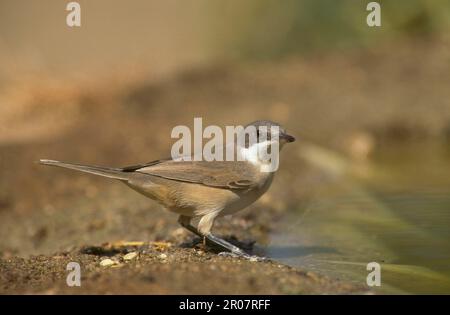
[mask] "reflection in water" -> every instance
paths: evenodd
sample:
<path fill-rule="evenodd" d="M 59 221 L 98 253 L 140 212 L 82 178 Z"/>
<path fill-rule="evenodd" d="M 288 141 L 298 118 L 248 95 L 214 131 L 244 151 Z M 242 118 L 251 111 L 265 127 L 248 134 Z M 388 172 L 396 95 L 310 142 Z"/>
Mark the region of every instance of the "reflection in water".
<path fill-rule="evenodd" d="M 302 257 L 314 254 L 324 254 L 339 253 L 334 248 L 314 246 L 287 246 L 273 245 L 270 249 L 271 257 L 282 258 L 291 258 Z"/>
<path fill-rule="evenodd" d="M 442 152 L 440 145 L 427 145 L 427 148 L 407 147 L 384 148 L 375 158 L 372 165 L 363 172 L 352 170 L 347 162 L 332 153 L 327 157 L 327 150 L 320 151 L 321 169 L 334 174 L 333 179 L 323 184 L 306 208 L 293 210 L 286 218 L 272 238 L 272 243 L 268 250 L 269 256 L 289 264 L 298 266 L 337 278 L 365 285 L 368 272 L 366 268 L 368 263 L 374 261 L 381 264 L 382 284 L 376 291 L 388 293 L 450 293 L 450 158 Z M 314 159 L 315 153 L 309 150 L 306 158 Z"/>

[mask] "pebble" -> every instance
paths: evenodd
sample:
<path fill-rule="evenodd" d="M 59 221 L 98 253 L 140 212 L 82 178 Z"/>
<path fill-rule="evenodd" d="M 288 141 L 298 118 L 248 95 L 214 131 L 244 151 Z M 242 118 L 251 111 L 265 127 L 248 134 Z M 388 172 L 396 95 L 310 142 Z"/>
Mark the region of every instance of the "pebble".
<path fill-rule="evenodd" d="M 104 267 L 108 266 L 112 266 L 112 265 L 116 264 L 116 262 L 108 258 L 109 259 L 105 259 L 100 262 L 100 265 Z"/>
<path fill-rule="evenodd" d="M 159 255 L 158 258 L 161 259 L 167 259 L 167 255 L 163 253 Z"/>
<path fill-rule="evenodd" d="M 253 257 L 250 257 L 249 261 L 252 262 L 258 262 L 259 260 L 260 259 L 256 256 L 251 256 Z"/>
<path fill-rule="evenodd" d="M 132 252 L 128 253 L 125 255 L 123 257 L 124 260 L 132 260 L 137 257 L 138 253 L 137 255 L 137 252 Z"/>

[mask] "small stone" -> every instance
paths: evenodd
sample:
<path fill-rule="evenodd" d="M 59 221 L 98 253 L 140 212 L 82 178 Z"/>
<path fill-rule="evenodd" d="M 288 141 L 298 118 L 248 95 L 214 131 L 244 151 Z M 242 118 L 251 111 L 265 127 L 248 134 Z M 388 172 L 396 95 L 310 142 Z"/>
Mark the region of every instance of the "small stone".
<path fill-rule="evenodd" d="M 100 262 L 100 265 L 104 267 L 111 266 L 115 264 L 116 264 L 116 262 L 108 258 L 109 259 L 105 259 Z"/>
<path fill-rule="evenodd" d="M 166 259 L 167 259 L 167 255 L 163 253 L 159 255 L 158 258 L 163 260 Z"/>
<path fill-rule="evenodd" d="M 249 261 L 252 262 L 258 262 L 259 261 L 259 257 L 255 256 L 251 256 L 253 257 L 250 257 Z"/>
<path fill-rule="evenodd" d="M 137 255 L 137 252 L 132 252 L 128 253 L 125 255 L 123 257 L 124 260 L 132 260 L 137 257 L 138 253 Z"/>

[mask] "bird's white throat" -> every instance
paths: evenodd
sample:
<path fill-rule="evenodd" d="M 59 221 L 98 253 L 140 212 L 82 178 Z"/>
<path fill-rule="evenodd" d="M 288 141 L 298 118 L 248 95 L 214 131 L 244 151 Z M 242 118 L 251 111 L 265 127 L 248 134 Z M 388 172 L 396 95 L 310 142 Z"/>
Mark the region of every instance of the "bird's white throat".
<path fill-rule="evenodd" d="M 268 140 L 263 142 L 256 143 L 249 147 L 239 147 L 241 157 L 255 165 L 261 168 L 261 171 L 266 172 L 271 172 L 275 171 L 278 167 L 279 158 L 278 157 L 279 151 L 278 146 L 278 142 Z M 271 147 L 271 150 L 268 148 Z"/>

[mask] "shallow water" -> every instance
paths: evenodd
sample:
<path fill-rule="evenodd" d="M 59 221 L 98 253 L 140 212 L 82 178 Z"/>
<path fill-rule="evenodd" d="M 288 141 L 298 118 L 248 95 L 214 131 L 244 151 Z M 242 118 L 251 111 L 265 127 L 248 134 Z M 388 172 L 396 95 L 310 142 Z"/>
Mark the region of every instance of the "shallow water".
<path fill-rule="evenodd" d="M 368 262 L 378 262 L 381 266 L 381 286 L 369 289 L 384 293 L 450 293 L 450 151 L 446 143 L 427 143 L 413 146 L 399 145 L 382 147 L 371 162 L 355 166 L 332 153 L 328 163 L 346 164 L 346 172 L 335 172 L 333 167 L 321 167 L 321 171 L 331 173 L 328 180 L 323 183 L 309 203 L 297 209 L 293 209 L 272 235 L 272 240 L 268 250 L 268 255 L 280 261 L 320 273 L 366 286 L 366 278 L 370 271 L 366 270 Z M 329 154 L 325 150 L 319 154 Z"/>

